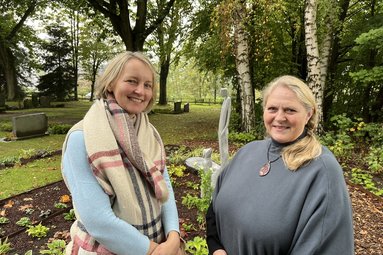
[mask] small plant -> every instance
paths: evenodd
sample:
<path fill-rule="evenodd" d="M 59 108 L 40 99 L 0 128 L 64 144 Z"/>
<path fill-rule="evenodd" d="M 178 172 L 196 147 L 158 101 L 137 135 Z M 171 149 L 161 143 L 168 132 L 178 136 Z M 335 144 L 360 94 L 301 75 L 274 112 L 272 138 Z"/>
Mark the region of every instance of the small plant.
<path fill-rule="evenodd" d="M 11 245 L 12 244 L 8 242 L 8 238 L 7 238 L 2 242 L 0 238 L 0 253 L 1 255 L 6 254 L 8 254 L 11 249 L 12 251 Z"/>
<path fill-rule="evenodd" d="M 189 232 L 196 229 L 195 228 L 193 225 L 194 224 L 189 224 L 183 223 L 182 226 L 186 232 Z"/>
<path fill-rule="evenodd" d="M 39 250 L 40 254 L 44 254 L 59 255 L 63 255 L 66 245 L 65 241 L 63 240 L 57 239 L 59 240 L 54 240 L 50 243 L 47 244 L 48 248 L 48 250 Z"/>
<path fill-rule="evenodd" d="M 186 184 L 186 186 L 191 188 L 195 190 L 199 189 L 199 185 L 200 184 L 189 181 L 187 181 Z"/>
<path fill-rule="evenodd" d="M 10 222 L 8 218 L 4 217 L 0 217 L 0 224 L 6 224 Z"/>
<path fill-rule="evenodd" d="M 0 226 L 0 237 L 3 236 L 4 236 L 5 232 L 5 230 L 3 230 Z"/>
<path fill-rule="evenodd" d="M 60 203 L 56 203 L 55 202 L 54 207 L 58 209 L 62 209 L 67 208 L 67 205 L 63 203 L 59 202 Z"/>
<path fill-rule="evenodd" d="M 20 162 L 20 160 L 18 156 L 11 156 L 3 158 L 0 161 L 0 165 L 9 166 L 9 165 L 13 165 Z"/>
<path fill-rule="evenodd" d="M 15 223 L 19 226 L 26 227 L 32 225 L 32 223 L 29 217 L 23 217 L 21 218 Z"/>
<path fill-rule="evenodd" d="M 26 231 L 29 236 L 36 237 L 39 239 L 47 236 L 49 229 L 49 228 L 42 225 L 41 222 L 38 225 L 34 226 L 29 226 L 27 230 Z"/>
<path fill-rule="evenodd" d="M 42 218 L 46 218 L 52 213 L 50 209 L 46 209 L 48 210 L 42 210 L 40 213 L 39 217 Z"/>
<path fill-rule="evenodd" d="M 375 147 L 377 148 L 372 147 L 370 150 L 370 151 L 366 158 L 367 162 L 372 173 L 378 173 L 376 174 L 383 173 L 383 148 L 381 147 Z"/>
<path fill-rule="evenodd" d="M 36 154 L 36 150 L 34 149 L 26 149 L 28 150 L 21 149 L 19 153 L 19 158 L 28 159 L 29 159 Z"/>
<path fill-rule="evenodd" d="M 31 208 L 27 208 L 24 212 L 26 213 L 24 214 L 31 215 L 34 211 L 35 210 Z"/>
<path fill-rule="evenodd" d="M 195 255 L 207 255 L 208 253 L 208 249 L 207 245 L 206 240 L 201 237 L 197 236 L 192 240 L 188 241 L 186 244 L 185 250 L 189 253 Z"/>
<path fill-rule="evenodd" d="M 72 221 L 76 220 L 76 215 L 75 217 L 74 209 L 71 209 L 68 213 L 64 213 L 64 219 L 68 221 Z"/>
<path fill-rule="evenodd" d="M 378 189 L 373 181 L 373 176 L 370 174 L 369 174 L 358 168 L 353 168 L 351 171 L 351 180 L 353 183 L 362 185 L 368 190 L 374 194 L 378 196 L 383 196 L 383 189 Z"/>
<path fill-rule="evenodd" d="M 173 186 L 177 184 L 176 179 L 177 177 L 181 177 L 184 176 L 184 172 L 186 168 L 184 165 L 178 165 L 178 166 L 171 164 L 168 168 L 168 172 L 170 180 Z"/>
<path fill-rule="evenodd" d="M 213 189 L 211 186 L 211 177 L 212 171 L 205 171 L 201 169 L 198 171 L 200 178 L 201 176 L 201 186 L 200 184 L 201 193 L 200 197 L 187 194 L 186 196 L 182 197 L 182 204 L 187 206 L 189 208 L 196 207 L 198 211 L 197 220 L 199 224 L 204 225 L 205 223 L 205 217 L 206 213 L 211 201 L 211 197 L 212 195 Z"/>

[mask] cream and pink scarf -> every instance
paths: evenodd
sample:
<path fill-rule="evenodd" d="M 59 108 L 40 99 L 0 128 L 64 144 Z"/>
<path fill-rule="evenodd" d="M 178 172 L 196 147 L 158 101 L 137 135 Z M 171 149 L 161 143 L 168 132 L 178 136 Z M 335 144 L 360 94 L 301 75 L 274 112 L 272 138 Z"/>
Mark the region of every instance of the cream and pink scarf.
<path fill-rule="evenodd" d="M 82 121 L 78 123 L 69 131 L 68 136 L 74 130 L 83 130 L 86 150 L 91 168 L 97 180 L 103 189 L 110 197 L 112 208 L 116 216 L 127 222 L 138 229 L 142 234 L 159 243 L 165 239 L 161 219 L 161 204 L 167 200 L 169 195 L 167 186 L 162 174 L 165 167 L 165 153 L 163 144 L 157 130 L 150 124 L 147 114 L 143 113 L 131 116 L 117 104 L 116 100 L 110 95 L 107 100 L 96 100 L 87 113 Z M 76 212 L 77 220 L 71 228 L 72 242 L 67 246 L 66 254 L 75 254 L 79 249 L 96 252 L 102 249 L 105 253 L 105 247 L 100 246 L 86 231 L 82 225 L 80 217 Z M 64 142 L 63 153 L 65 152 L 66 141 Z"/>

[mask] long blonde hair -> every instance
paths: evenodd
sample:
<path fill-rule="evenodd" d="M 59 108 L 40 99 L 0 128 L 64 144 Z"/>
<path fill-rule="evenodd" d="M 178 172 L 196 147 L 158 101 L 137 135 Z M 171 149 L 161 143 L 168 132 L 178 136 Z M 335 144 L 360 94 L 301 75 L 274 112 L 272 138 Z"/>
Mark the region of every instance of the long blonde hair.
<path fill-rule="evenodd" d="M 153 105 L 156 100 L 157 90 L 156 73 L 154 67 L 149 60 L 144 54 L 140 52 L 135 52 L 127 51 L 122 53 L 121 53 L 114 57 L 108 64 L 101 76 L 97 79 L 96 83 L 95 92 L 95 97 L 98 99 L 105 98 L 103 99 L 107 99 L 108 89 L 115 85 L 115 81 L 120 75 L 126 63 L 132 59 L 137 59 L 141 61 L 151 70 L 152 74 L 153 87 L 152 88 L 153 92 L 153 96 L 145 110 L 147 112 L 149 112 Z"/>
<path fill-rule="evenodd" d="M 294 143 L 283 148 L 282 155 L 283 160 L 288 168 L 293 171 L 297 170 L 300 167 L 308 163 L 322 153 L 322 147 L 316 136 L 315 131 L 318 125 L 318 108 L 313 93 L 303 81 L 293 76 L 285 75 L 275 79 L 268 84 L 263 91 L 263 108 L 264 110 L 269 96 L 274 89 L 280 86 L 283 86 L 289 89 L 296 94 L 301 104 L 306 108 L 307 112 L 312 111 L 312 115 L 305 127 L 307 134 L 306 136 Z"/>

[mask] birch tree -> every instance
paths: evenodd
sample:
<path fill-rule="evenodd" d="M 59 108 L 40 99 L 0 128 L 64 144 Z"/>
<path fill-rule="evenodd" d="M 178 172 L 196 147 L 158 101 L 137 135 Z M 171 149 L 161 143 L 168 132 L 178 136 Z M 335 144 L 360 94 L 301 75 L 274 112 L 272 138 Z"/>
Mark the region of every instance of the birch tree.
<path fill-rule="evenodd" d="M 335 7 L 334 0 L 329 0 L 328 4 L 323 8 L 326 12 L 324 16 L 325 31 L 323 34 L 323 39 L 320 45 L 318 41 L 317 19 L 318 3 L 319 0 L 306 0 L 305 7 L 305 42 L 307 53 L 307 82 L 314 94 L 318 105 L 319 121 L 319 132 L 322 128 L 323 116 L 323 93 L 325 86 L 329 61 L 329 57 L 331 53 L 332 35 L 331 37 L 334 28 L 333 24 L 334 20 L 334 13 Z M 322 0 L 321 3 L 326 4 Z"/>
<path fill-rule="evenodd" d="M 250 72 L 250 65 L 249 42 L 246 26 L 247 16 L 248 12 L 245 0 L 227 0 L 218 5 L 215 11 L 215 22 L 213 22 L 220 32 L 221 41 L 225 44 L 227 49 L 231 49 L 235 58 L 235 63 L 239 85 L 239 98 L 241 109 L 241 127 L 242 131 L 249 132 L 255 128 L 254 94 Z"/>
<path fill-rule="evenodd" d="M 236 67 L 238 74 L 240 86 L 241 108 L 241 115 L 242 127 L 245 132 L 249 132 L 254 128 L 255 124 L 254 95 L 251 80 L 250 70 L 249 55 L 249 44 L 246 31 L 244 26 L 244 22 L 246 13 L 246 8 L 245 3 L 247 1 L 239 0 L 234 10 L 233 17 L 234 24 L 235 48 L 235 53 Z"/>

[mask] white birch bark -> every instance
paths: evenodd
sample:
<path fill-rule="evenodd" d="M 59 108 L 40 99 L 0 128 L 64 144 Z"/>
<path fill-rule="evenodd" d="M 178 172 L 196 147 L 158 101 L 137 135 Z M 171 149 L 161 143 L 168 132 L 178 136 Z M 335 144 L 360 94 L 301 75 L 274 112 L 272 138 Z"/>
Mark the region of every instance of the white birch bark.
<path fill-rule="evenodd" d="M 236 68 L 239 76 L 239 80 L 241 91 L 241 105 L 242 113 L 241 111 L 242 127 L 246 133 L 250 131 L 250 130 L 254 129 L 255 121 L 254 100 L 253 91 L 251 81 L 250 71 L 249 56 L 249 46 L 246 33 L 243 24 L 244 16 L 246 12 L 245 7 L 245 1 L 239 0 L 236 11 L 234 13 L 234 30 L 236 45 L 236 50 L 235 54 L 236 64 Z"/>
<path fill-rule="evenodd" d="M 317 27 L 316 23 L 317 9 L 317 0 L 306 0 L 305 13 L 305 42 L 307 53 L 307 72 L 308 70 L 307 81 L 308 85 L 311 89 L 316 99 L 318 106 L 319 119 L 319 123 L 322 123 L 323 109 L 322 111 L 323 93 L 323 88 L 321 82 L 321 62 L 319 52 L 317 36 Z"/>

